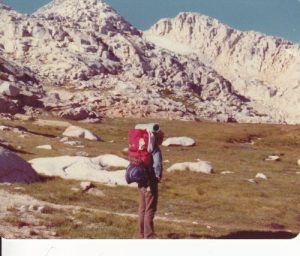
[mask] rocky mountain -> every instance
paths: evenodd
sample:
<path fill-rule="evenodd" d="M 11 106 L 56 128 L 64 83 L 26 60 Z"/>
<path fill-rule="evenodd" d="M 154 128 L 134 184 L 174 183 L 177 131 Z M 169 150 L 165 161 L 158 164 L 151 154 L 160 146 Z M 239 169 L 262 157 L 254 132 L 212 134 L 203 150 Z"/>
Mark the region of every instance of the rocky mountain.
<path fill-rule="evenodd" d="M 220 54 L 215 53 L 215 48 L 222 52 L 222 43 L 217 40 L 216 36 L 205 38 L 201 45 L 213 44 L 201 52 L 192 42 L 196 35 L 188 39 L 185 33 L 193 34 L 193 28 L 197 28 L 198 22 L 203 27 L 203 31 L 213 31 L 217 36 L 218 30 L 212 30 L 214 26 L 226 27 L 214 20 L 208 18 L 206 23 L 200 20 L 185 29 L 185 23 L 177 28 L 178 37 L 171 36 L 177 33 L 170 28 L 162 29 L 171 20 L 160 22 L 145 34 L 134 27 L 103 1 L 97 0 L 55 0 L 31 15 L 23 15 L 12 10 L 4 5 L 0 5 L 0 43 L 0 47 L 6 57 L 22 66 L 28 66 L 39 80 L 39 84 L 45 92 L 43 96 L 43 109 L 65 118 L 95 122 L 100 120 L 102 116 L 117 117 L 145 117 L 168 118 L 194 120 L 202 118 L 219 121 L 262 122 L 283 122 L 290 121 L 285 114 L 277 113 L 277 109 L 252 96 L 248 91 L 263 90 L 266 99 L 271 99 L 280 92 L 261 78 L 252 77 L 252 70 L 248 75 L 248 81 L 244 76 L 234 79 L 228 74 L 244 63 L 234 65 L 228 62 L 221 65 L 213 64 L 220 62 L 215 61 Z M 234 40 L 232 47 L 241 47 L 236 53 L 247 50 L 243 48 L 243 41 Z M 226 30 L 229 38 L 239 32 L 232 30 L 231 34 Z M 173 49 L 165 46 L 168 42 L 170 37 Z M 160 44 L 153 37 L 159 38 L 165 45 Z M 288 47 L 293 47 L 287 42 L 280 42 Z M 180 14 L 192 17 L 196 14 Z M 257 68 L 250 65 L 251 70 Z M 236 86 L 244 82 L 244 86 Z M 182 34 L 182 40 L 178 39 Z"/>
<path fill-rule="evenodd" d="M 221 23 L 217 20 L 206 16 L 195 13 L 181 13 L 173 19 L 162 19 L 145 33 L 146 38 L 156 44 L 173 51 L 178 52 L 178 47 L 174 49 L 174 45 L 180 45 L 180 49 L 189 49 L 179 53 L 187 55 L 196 55 L 205 63 L 214 69 L 220 74 L 231 82 L 234 90 L 251 100 L 253 107 L 262 111 L 273 117 L 277 120 L 289 123 L 299 123 L 300 119 L 300 45 L 289 42 L 280 38 L 271 37 L 263 34 L 251 31 L 247 32 L 238 31 Z"/>
<path fill-rule="evenodd" d="M 42 98 L 44 93 L 42 88 L 38 85 L 38 81 L 34 75 L 29 68 L 19 66 L 19 64 L 6 60 L 3 56 L 1 49 L 0 50 L 0 113 L 12 113 L 10 114 L 22 113 L 33 114 L 37 111 L 34 109 L 43 107 Z"/>

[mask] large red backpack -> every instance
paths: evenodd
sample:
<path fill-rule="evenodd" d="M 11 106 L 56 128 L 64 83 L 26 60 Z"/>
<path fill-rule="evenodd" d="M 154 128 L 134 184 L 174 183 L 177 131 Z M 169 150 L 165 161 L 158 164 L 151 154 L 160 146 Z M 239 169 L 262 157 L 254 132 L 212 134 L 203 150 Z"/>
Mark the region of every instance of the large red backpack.
<path fill-rule="evenodd" d="M 153 134 L 145 129 L 130 129 L 129 132 L 129 160 L 131 164 L 138 165 L 142 164 L 146 167 L 150 167 L 151 166 L 153 161 L 152 158 L 152 148 Z"/>

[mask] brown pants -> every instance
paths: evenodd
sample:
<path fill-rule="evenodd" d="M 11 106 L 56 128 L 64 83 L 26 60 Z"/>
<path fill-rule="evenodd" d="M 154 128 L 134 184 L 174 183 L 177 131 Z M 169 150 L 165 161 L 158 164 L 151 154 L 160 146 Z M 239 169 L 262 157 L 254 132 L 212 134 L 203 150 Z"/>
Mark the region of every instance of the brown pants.
<path fill-rule="evenodd" d="M 157 207 L 158 197 L 158 193 L 157 184 L 153 184 L 150 190 L 150 187 L 147 188 L 143 187 L 139 188 L 140 199 L 139 202 L 139 231 L 141 238 L 154 238 L 155 233 L 154 232 L 154 225 L 153 221 Z"/>

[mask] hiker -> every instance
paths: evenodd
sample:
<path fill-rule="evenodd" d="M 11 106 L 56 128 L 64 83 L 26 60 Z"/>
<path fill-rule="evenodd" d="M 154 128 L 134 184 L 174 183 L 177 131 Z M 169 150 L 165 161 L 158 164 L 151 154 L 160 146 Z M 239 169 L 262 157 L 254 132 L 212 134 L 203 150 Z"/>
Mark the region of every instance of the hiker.
<path fill-rule="evenodd" d="M 154 133 L 154 145 L 152 153 L 153 165 L 149 167 L 147 171 L 148 173 L 148 182 L 145 184 L 138 184 L 139 194 L 140 194 L 139 205 L 139 231 L 141 238 L 155 238 L 154 228 L 154 224 L 153 222 L 155 213 L 157 208 L 158 198 L 158 183 L 161 181 L 163 169 L 162 164 L 162 156 L 161 151 L 159 147 L 161 145 L 163 138 L 163 134 L 160 130 Z"/>
<path fill-rule="evenodd" d="M 154 238 L 154 227 L 153 220 L 157 208 L 158 194 L 158 184 L 161 180 L 162 176 L 162 155 L 159 147 L 162 143 L 164 135 L 158 124 L 153 123 L 149 124 L 137 124 L 134 129 L 130 129 L 129 134 L 129 157 L 130 163 L 125 172 L 125 177 L 128 184 L 137 183 L 140 195 L 139 206 L 139 231 L 141 238 Z"/>

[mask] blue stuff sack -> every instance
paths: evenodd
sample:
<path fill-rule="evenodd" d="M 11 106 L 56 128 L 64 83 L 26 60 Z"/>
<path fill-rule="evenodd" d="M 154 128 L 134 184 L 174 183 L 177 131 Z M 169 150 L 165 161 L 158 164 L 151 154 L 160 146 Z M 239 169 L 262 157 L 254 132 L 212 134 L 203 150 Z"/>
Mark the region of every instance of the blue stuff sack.
<path fill-rule="evenodd" d="M 126 170 L 125 174 L 125 178 L 127 183 L 130 184 L 135 182 L 139 184 L 145 184 L 147 183 L 147 179 L 146 170 L 144 166 L 142 164 L 140 165 L 129 164 L 129 165 Z"/>

